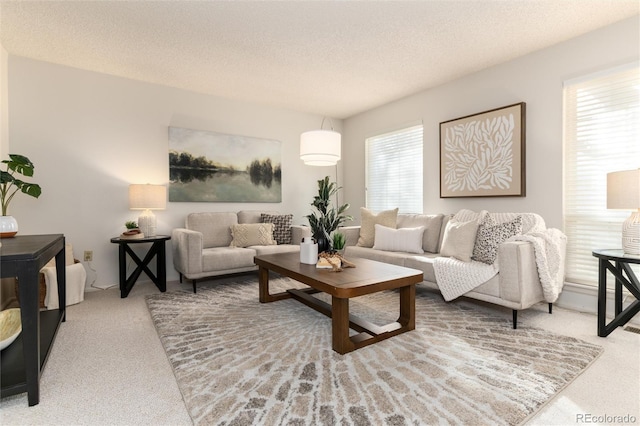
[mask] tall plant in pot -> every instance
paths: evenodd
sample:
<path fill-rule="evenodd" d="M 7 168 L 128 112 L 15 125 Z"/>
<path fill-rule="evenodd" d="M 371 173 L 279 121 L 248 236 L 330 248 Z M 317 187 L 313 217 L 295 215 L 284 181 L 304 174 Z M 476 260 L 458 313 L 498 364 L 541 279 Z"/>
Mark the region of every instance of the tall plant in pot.
<path fill-rule="evenodd" d="M 9 205 L 14 196 L 19 192 L 38 198 L 41 194 L 41 187 L 37 184 L 23 181 L 16 176 L 16 174 L 28 177 L 33 177 L 35 165 L 26 157 L 16 154 L 9 154 L 10 159 L 1 161 L 5 166 L 5 170 L 0 170 L 0 202 L 2 213 L 0 220 L 0 238 L 12 237 L 18 232 L 18 225 L 16 220 L 11 216 L 7 215 Z"/>
<path fill-rule="evenodd" d="M 341 225 L 348 220 L 353 220 L 352 216 L 345 214 L 350 205 L 346 203 L 336 208 L 331 205 L 331 197 L 337 194 L 340 188 L 335 182 L 330 182 L 328 175 L 324 179 L 318 180 L 318 193 L 311 204 L 317 211 L 306 216 L 309 222 L 312 235 L 318 244 L 318 252 L 321 253 L 332 249 L 332 243 L 331 234 Z"/>

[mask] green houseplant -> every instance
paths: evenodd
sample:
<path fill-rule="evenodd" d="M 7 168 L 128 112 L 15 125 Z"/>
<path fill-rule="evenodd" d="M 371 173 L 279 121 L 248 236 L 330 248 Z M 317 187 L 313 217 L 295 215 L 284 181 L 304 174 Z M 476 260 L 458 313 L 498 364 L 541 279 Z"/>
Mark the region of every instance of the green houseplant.
<path fill-rule="evenodd" d="M 126 221 L 125 224 L 126 229 L 129 231 L 133 229 L 138 229 L 138 225 L 137 222 L 133 221 Z"/>
<path fill-rule="evenodd" d="M 346 243 L 346 239 L 345 234 L 344 234 L 340 232 L 334 232 L 332 238 L 332 245 L 333 249 L 340 252 L 344 249 Z"/>
<path fill-rule="evenodd" d="M 341 188 L 334 182 L 330 182 L 328 175 L 324 179 L 318 180 L 318 193 L 311 204 L 316 210 L 316 211 L 306 216 L 309 222 L 312 235 L 318 244 L 318 253 L 332 249 L 332 243 L 331 234 L 342 224 L 348 220 L 353 220 L 352 216 L 345 214 L 350 205 L 346 203 L 336 208 L 331 205 L 330 198 L 338 192 Z"/>
<path fill-rule="evenodd" d="M 35 165 L 25 156 L 14 154 L 9 154 L 10 159 L 1 161 L 5 166 L 5 170 L 0 170 L 0 202 L 2 213 L 2 217 L 0 221 L 0 236 L 5 237 L 10 237 L 15 235 L 19 229 L 16 220 L 11 216 L 7 216 L 8 207 L 12 199 L 19 191 L 27 195 L 37 198 L 41 195 L 41 188 L 38 184 L 26 182 L 16 177 L 16 174 L 28 177 L 33 177 Z"/>

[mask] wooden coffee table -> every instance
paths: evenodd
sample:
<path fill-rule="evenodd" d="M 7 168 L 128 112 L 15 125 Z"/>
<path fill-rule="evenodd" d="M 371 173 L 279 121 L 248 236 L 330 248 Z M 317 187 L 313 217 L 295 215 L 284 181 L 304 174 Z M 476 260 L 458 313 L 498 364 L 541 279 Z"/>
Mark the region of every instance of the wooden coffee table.
<path fill-rule="evenodd" d="M 422 282 L 423 277 L 422 271 L 365 259 L 348 259 L 357 267 L 344 269 L 340 273 L 327 269 L 317 269 L 315 265 L 300 263 L 299 253 L 257 255 L 253 260 L 259 268 L 259 300 L 263 303 L 271 302 L 288 298 L 293 298 L 332 318 L 332 347 L 337 353 L 344 354 L 399 334 L 415 329 L 415 284 Z M 349 299 L 390 289 L 399 289 L 400 312 L 397 321 L 381 326 L 349 314 Z M 269 294 L 269 270 L 305 284 L 310 287 L 302 289 L 290 289 L 285 292 Z M 320 291 L 331 295 L 332 300 L 331 305 L 312 296 Z M 360 333 L 349 337 L 350 327 Z"/>

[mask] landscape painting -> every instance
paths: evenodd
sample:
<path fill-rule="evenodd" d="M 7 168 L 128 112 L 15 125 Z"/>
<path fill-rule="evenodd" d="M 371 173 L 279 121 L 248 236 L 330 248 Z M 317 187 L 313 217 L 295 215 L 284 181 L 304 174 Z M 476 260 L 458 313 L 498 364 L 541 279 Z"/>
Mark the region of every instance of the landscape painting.
<path fill-rule="evenodd" d="M 440 123 L 440 198 L 466 197 L 525 196 L 525 108 L 526 104 L 522 102 L 517 104 L 507 106 Z"/>
<path fill-rule="evenodd" d="M 281 202 L 281 141 L 174 127 L 169 127 L 169 170 L 170 174 L 169 195 L 169 202 L 262 202 L 266 203 Z"/>

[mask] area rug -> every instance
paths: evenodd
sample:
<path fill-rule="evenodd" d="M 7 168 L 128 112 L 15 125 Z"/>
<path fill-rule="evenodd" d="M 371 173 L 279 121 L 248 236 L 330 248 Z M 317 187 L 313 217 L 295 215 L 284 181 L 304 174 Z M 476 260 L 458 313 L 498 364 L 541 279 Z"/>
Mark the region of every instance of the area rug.
<path fill-rule="evenodd" d="M 593 362 L 602 352 L 602 347 L 521 324 L 517 330 L 512 329 L 509 312 L 502 309 L 483 309 L 468 302 L 445 303 L 440 295 L 417 285 L 416 294 L 417 329 L 341 356 L 331 349 L 331 322 L 329 318 L 292 299 L 263 304 L 259 303 L 257 279 L 246 279 L 199 289 L 197 293 L 175 292 L 147 296 L 148 308 L 172 367 L 189 413 L 195 425 L 406 425 L 457 424 L 516 425 L 525 421 Z M 398 295 L 392 291 L 352 299 L 350 311 L 380 324 L 395 320 L 398 314 Z M 298 284 L 286 278 L 271 281 L 282 289 Z"/>

